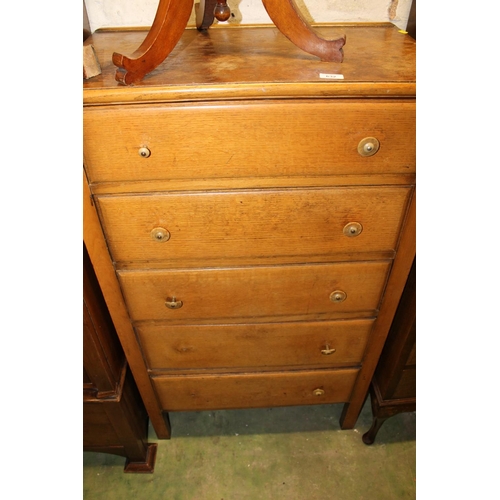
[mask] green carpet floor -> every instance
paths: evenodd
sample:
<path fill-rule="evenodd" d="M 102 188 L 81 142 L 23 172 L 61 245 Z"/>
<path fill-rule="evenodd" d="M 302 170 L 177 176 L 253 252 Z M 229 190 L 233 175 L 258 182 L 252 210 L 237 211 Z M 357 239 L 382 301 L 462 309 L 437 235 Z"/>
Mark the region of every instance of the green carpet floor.
<path fill-rule="evenodd" d="M 369 446 L 363 444 L 361 437 L 370 427 L 372 418 L 369 399 L 363 409 L 355 428 L 351 430 L 340 430 L 339 419 L 343 404 L 265 409 L 171 413 L 172 440 L 157 440 L 153 427 L 149 427 L 150 441 L 159 442 L 154 474 L 127 474 L 123 472 L 125 458 L 106 454 L 83 452 L 83 499 L 89 500 L 366 500 L 416 499 L 416 413 L 399 414 L 387 420 L 379 431 L 375 443 Z"/>

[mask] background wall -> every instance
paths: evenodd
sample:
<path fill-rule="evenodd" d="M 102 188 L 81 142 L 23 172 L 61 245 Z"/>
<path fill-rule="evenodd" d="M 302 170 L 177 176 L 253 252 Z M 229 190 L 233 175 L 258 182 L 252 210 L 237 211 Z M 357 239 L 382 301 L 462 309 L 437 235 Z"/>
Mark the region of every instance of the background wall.
<path fill-rule="evenodd" d="M 391 22 L 401 29 L 406 28 L 412 0 L 295 0 L 303 15 L 311 22 Z M 134 27 L 151 26 L 160 0 L 85 0 L 91 31 L 105 27 Z M 234 16 L 227 22 L 237 24 L 270 24 L 271 20 L 267 14 L 261 0 L 227 0 Z M 195 26 L 195 13 L 194 9 L 199 0 L 194 0 L 193 10 L 189 24 Z"/>

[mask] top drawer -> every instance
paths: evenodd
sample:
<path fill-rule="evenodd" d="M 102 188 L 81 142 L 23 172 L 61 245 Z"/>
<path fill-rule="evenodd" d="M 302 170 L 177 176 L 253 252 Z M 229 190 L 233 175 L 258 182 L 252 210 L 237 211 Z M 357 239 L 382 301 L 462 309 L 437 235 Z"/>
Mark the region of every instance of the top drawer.
<path fill-rule="evenodd" d="M 415 171 L 415 103 L 403 101 L 371 101 L 315 100 L 311 101 L 278 101 L 208 104 L 135 105 L 88 108 L 84 113 L 84 161 L 90 182 L 217 178 L 352 174 L 410 173 Z M 358 145 L 365 137 L 376 137 L 381 147 L 375 155 L 366 157 L 358 154 Z M 146 158 L 140 155 L 141 148 L 146 148 Z"/>

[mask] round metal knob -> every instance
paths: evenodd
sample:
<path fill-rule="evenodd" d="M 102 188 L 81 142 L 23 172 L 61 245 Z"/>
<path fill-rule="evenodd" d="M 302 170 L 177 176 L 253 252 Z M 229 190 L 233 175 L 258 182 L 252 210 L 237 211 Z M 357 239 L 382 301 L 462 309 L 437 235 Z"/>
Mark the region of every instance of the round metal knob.
<path fill-rule="evenodd" d="M 182 300 L 177 300 L 176 297 L 167 297 L 165 304 L 166 307 L 170 309 L 178 309 L 182 307 L 184 305 L 183 304 Z"/>
<path fill-rule="evenodd" d="M 376 154 L 379 149 L 380 145 L 379 141 L 373 137 L 368 137 L 363 139 L 359 142 L 357 150 L 360 155 L 366 157 Z"/>
<path fill-rule="evenodd" d="M 151 154 L 151 151 L 146 147 L 141 147 L 138 152 L 140 156 L 144 158 L 148 158 Z"/>
<path fill-rule="evenodd" d="M 330 295 L 330 300 L 335 303 L 339 303 L 344 301 L 347 297 L 347 295 L 344 291 L 340 290 L 334 290 Z"/>
<path fill-rule="evenodd" d="M 321 396 L 325 394 L 325 391 L 322 389 L 318 388 L 314 390 L 313 393 L 316 396 Z"/>
<path fill-rule="evenodd" d="M 357 222 L 350 222 L 343 228 L 343 232 L 345 236 L 349 237 L 353 237 L 357 236 L 362 232 L 363 228 L 361 224 Z"/>
<path fill-rule="evenodd" d="M 159 243 L 168 241 L 170 239 L 170 235 L 169 231 L 164 228 L 160 227 L 155 227 L 151 232 L 151 237 L 154 241 L 159 242 Z"/>

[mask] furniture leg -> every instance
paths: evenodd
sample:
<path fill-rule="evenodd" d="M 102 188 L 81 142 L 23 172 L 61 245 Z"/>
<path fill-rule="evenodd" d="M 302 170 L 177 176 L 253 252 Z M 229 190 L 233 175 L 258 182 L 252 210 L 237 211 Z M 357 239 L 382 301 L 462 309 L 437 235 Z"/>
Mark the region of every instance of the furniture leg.
<path fill-rule="evenodd" d="M 372 445 L 375 440 L 377 434 L 382 425 L 388 417 L 380 417 L 374 416 L 371 428 L 362 436 L 363 443 L 367 445 Z"/>
<path fill-rule="evenodd" d="M 114 78 L 119 82 L 128 85 L 141 81 L 144 76 L 161 64 L 174 48 L 184 31 L 190 16 L 194 0 L 160 0 L 156 15 L 152 26 L 145 39 L 138 49 L 130 57 L 114 52 L 112 58 L 113 64 L 118 67 Z"/>
<path fill-rule="evenodd" d="M 362 441 L 367 445 L 373 444 L 377 434 L 384 422 L 389 418 L 400 413 L 405 412 L 415 411 L 416 405 L 415 401 L 410 398 L 390 401 L 384 401 L 380 393 L 380 390 L 375 381 L 370 386 L 370 392 L 371 406 L 373 418 L 372 425 L 368 431 L 362 436 Z"/>
<path fill-rule="evenodd" d="M 281 32 L 285 36 L 298 47 L 306 52 L 319 57 L 322 61 L 337 62 L 342 62 L 343 58 L 343 53 L 342 48 L 345 44 L 346 40 L 345 36 L 335 40 L 327 40 L 320 37 L 312 28 L 302 15 L 294 0 L 263 0 L 263 4 L 272 21 Z"/>
<path fill-rule="evenodd" d="M 201 31 L 206 30 L 213 24 L 215 16 L 214 15 L 214 11 L 217 1 L 218 0 L 200 0 L 196 14 L 196 21 L 197 29 Z"/>
<path fill-rule="evenodd" d="M 153 24 L 144 41 L 131 57 L 115 52 L 112 57 L 113 64 L 118 67 L 114 78 L 122 84 L 129 85 L 140 82 L 146 74 L 152 71 L 164 61 L 174 48 L 179 40 L 188 22 L 193 5 L 192 0 L 160 0 Z M 342 62 L 343 58 L 342 48 L 346 41 L 346 36 L 333 40 L 327 40 L 319 36 L 301 14 L 294 0 L 263 0 L 264 6 L 274 24 L 289 40 L 302 50 L 318 57 L 323 61 L 336 62 Z M 217 0 L 201 0 L 196 15 L 196 23 L 199 30 L 206 30 L 212 25 L 215 16 L 214 9 L 217 4 Z"/>
<path fill-rule="evenodd" d="M 156 458 L 157 450 L 157 443 L 149 443 L 147 446 L 147 451 L 146 456 L 144 461 L 135 461 L 127 458 L 124 469 L 124 472 L 129 473 L 153 473 Z"/>

